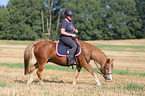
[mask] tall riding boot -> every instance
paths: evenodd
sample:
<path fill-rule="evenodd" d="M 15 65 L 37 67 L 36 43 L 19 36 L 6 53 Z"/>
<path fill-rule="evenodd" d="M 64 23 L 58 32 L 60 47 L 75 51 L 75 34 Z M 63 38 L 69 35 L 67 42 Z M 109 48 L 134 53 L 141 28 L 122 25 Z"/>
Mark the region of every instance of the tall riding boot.
<path fill-rule="evenodd" d="M 75 65 L 76 65 L 76 62 L 74 56 L 69 56 L 68 59 L 68 66 Z"/>

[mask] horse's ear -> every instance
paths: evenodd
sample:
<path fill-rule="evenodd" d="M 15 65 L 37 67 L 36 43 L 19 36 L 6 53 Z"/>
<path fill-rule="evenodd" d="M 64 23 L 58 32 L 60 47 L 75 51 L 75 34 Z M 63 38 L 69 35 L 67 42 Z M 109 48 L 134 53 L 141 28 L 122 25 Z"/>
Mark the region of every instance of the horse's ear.
<path fill-rule="evenodd" d="M 110 61 L 109 57 L 106 61 L 107 61 L 108 64 Z"/>
<path fill-rule="evenodd" d="M 113 59 L 108 58 L 107 61 L 107 63 L 112 62 L 115 60 Z"/>
<path fill-rule="evenodd" d="M 111 59 L 112 65 L 111 65 L 113 69 L 113 63 L 114 59 Z"/>
<path fill-rule="evenodd" d="M 111 59 L 112 63 L 114 60 L 115 59 Z"/>

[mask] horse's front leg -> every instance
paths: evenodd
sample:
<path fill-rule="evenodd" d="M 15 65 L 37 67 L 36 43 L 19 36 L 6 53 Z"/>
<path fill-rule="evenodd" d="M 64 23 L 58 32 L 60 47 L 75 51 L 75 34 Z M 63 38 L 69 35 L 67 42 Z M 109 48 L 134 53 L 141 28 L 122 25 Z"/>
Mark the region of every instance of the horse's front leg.
<path fill-rule="evenodd" d="M 92 74 L 95 79 L 95 80 L 97 84 L 97 86 L 100 86 L 101 85 L 95 73 L 95 72 Z"/>
<path fill-rule="evenodd" d="M 76 83 L 77 78 L 79 74 L 82 67 L 78 66 L 77 65 L 75 75 L 74 76 L 73 85 L 77 84 Z"/>
<path fill-rule="evenodd" d="M 97 86 L 100 86 L 101 85 L 94 71 L 89 65 L 90 64 L 84 64 L 83 67 L 90 72 L 93 76 L 97 84 Z"/>

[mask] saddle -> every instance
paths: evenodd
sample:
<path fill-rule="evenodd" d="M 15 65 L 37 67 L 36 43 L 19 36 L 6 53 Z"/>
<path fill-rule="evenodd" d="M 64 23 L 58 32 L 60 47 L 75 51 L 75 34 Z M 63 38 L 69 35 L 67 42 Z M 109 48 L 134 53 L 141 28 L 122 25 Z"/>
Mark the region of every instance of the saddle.
<path fill-rule="evenodd" d="M 67 46 L 65 45 L 60 41 L 59 43 L 56 43 L 56 54 L 59 56 L 67 57 L 68 56 L 71 49 Z M 78 43 L 79 45 L 76 50 L 75 55 L 75 56 L 79 56 L 81 52 L 81 50 L 80 45 L 81 47 L 80 42 L 79 44 L 78 39 L 76 39 L 76 43 Z"/>

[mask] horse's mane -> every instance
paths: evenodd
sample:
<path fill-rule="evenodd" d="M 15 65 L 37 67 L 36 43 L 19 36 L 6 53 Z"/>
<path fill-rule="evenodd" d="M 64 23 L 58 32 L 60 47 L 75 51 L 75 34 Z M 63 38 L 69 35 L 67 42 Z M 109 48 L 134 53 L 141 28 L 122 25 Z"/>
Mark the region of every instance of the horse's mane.
<path fill-rule="evenodd" d="M 91 58 L 92 59 L 102 65 L 103 63 L 104 65 L 107 58 L 107 56 L 103 53 L 105 52 L 103 52 L 98 48 L 91 44 L 83 41 L 80 41 L 83 48 L 84 47 L 87 49 L 83 49 L 87 52 L 85 53 L 89 53 Z"/>

